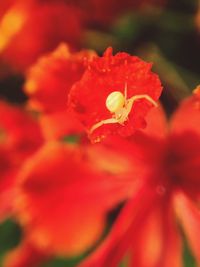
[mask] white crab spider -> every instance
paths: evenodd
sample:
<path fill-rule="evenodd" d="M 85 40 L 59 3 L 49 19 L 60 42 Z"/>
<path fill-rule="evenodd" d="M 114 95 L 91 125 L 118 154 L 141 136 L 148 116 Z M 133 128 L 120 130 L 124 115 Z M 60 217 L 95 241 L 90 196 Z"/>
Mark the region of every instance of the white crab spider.
<path fill-rule="evenodd" d="M 128 120 L 128 116 L 131 111 L 133 105 L 135 101 L 141 99 L 145 99 L 147 100 L 155 106 L 158 106 L 156 102 L 148 95 L 146 94 L 137 95 L 130 97 L 132 98 L 127 99 L 127 84 L 125 84 L 124 95 L 119 91 L 115 91 L 109 94 L 106 100 L 106 105 L 107 109 L 111 112 L 112 116 L 112 118 L 106 119 L 99 122 L 95 124 L 91 127 L 90 132 L 91 133 L 96 129 L 106 124 L 111 124 L 118 123 L 122 125 L 124 124 L 124 122 Z"/>

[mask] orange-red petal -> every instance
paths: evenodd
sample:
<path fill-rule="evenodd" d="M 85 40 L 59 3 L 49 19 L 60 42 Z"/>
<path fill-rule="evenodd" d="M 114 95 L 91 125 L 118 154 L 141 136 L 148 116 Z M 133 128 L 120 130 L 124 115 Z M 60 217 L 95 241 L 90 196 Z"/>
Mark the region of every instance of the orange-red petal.
<path fill-rule="evenodd" d="M 165 199 L 164 202 L 162 200 L 157 203 L 153 208 L 150 214 L 146 216 L 145 222 L 140 229 L 141 230 L 140 235 L 138 238 L 132 240 L 132 262 L 130 262 L 130 267 L 136 266 L 141 267 L 156 267 L 160 266 L 165 267 L 171 266 L 172 267 L 179 267 L 183 266 L 182 258 L 181 239 L 177 226 L 175 222 L 170 200 Z"/>
<path fill-rule="evenodd" d="M 17 155 L 16 156 L 16 160 L 19 161 L 24 158 L 31 154 L 38 148 L 42 145 L 43 141 L 41 130 L 39 125 L 35 119 L 32 115 L 21 108 L 13 105 L 13 106 L 5 102 L 1 101 L 0 104 L 0 129 L 2 132 L 3 143 L 12 151 L 13 156 Z"/>
<path fill-rule="evenodd" d="M 84 134 L 85 136 L 85 132 L 83 127 L 74 114 L 69 110 L 65 110 L 67 111 L 56 112 L 49 114 L 42 114 L 39 118 L 39 122 L 45 139 L 48 140 L 57 140 L 61 139 L 66 136 L 71 135 L 77 135 Z"/>
<path fill-rule="evenodd" d="M 6 267 L 37 267 L 41 266 L 40 264 L 47 259 L 47 255 L 46 255 L 31 244 L 26 240 L 16 248 L 13 250 L 7 253 L 3 261 L 3 266 Z"/>
<path fill-rule="evenodd" d="M 38 57 L 44 53 L 51 51 L 61 42 L 68 42 L 72 48 L 79 47 L 82 29 L 80 9 L 75 6 L 68 5 L 62 1 L 53 1 L 46 3 L 38 1 L 22 1 L 22 5 L 18 6 L 13 5 L 4 16 L 5 18 L 12 9 L 16 9 L 13 15 L 11 12 L 10 19 L 7 21 L 5 33 L 1 35 L 3 39 L 2 42 L 5 43 L 3 47 L 1 56 L 5 62 L 11 66 L 14 70 L 21 71 L 25 71 L 31 64 L 35 62 Z M 11 30 L 16 28 L 16 31 L 12 34 L 11 38 L 8 38 Z M 17 25 L 20 24 L 17 29 Z"/>
<path fill-rule="evenodd" d="M 196 207 L 192 200 L 182 193 L 179 192 L 175 197 L 175 202 L 174 200 L 175 206 L 175 210 L 178 218 L 183 228 L 185 234 L 188 241 L 189 246 L 199 265 L 200 263 L 200 244 L 199 240 L 200 232 L 200 211 L 196 202 Z"/>
<path fill-rule="evenodd" d="M 158 138 L 165 138 L 168 132 L 168 124 L 166 115 L 162 106 L 159 103 L 159 106 L 151 109 L 148 113 L 145 118 L 146 122 L 146 127 L 143 129 L 140 130 L 146 134 L 146 135 Z"/>
<path fill-rule="evenodd" d="M 149 101 L 142 99 L 136 101 L 133 105 L 127 121 L 122 124 L 116 123 L 108 124 L 104 124 L 92 131 L 93 127 L 100 122 L 114 117 L 106 107 L 106 100 L 109 94 L 114 91 L 118 91 L 125 94 L 125 89 L 127 86 L 127 97 L 129 100 L 132 96 L 146 94 L 156 101 L 160 96 L 162 89 L 158 76 L 151 72 L 151 64 L 147 63 L 136 57 L 125 53 L 117 53 L 114 57 L 112 54 L 112 49 L 108 48 L 102 57 L 94 58 L 92 62 L 90 63 L 81 80 L 74 85 L 70 93 L 70 105 L 74 110 L 80 120 L 86 128 L 92 141 L 97 141 L 110 134 L 118 134 L 122 136 L 129 136 L 137 129 L 145 127 L 145 117 L 153 105 Z"/>
<path fill-rule="evenodd" d="M 188 98 L 182 102 L 176 111 L 172 118 L 171 123 L 171 131 L 174 133 L 178 134 L 183 132 L 184 131 L 192 131 L 200 135 L 200 90 L 195 90 L 197 91 L 194 91 L 193 95 Z"/>
<path fill-rule="evenodd" d="M 48 54 L 41 57 L 28 71 L 26 77 L 26 81 L 24 87 L 25 92 L 29 97 L 29 102 L 32 107 L 37 110 L 45 112 L 57 112 L 61 111 L 66 110 L 67 106 L 67 100 L 69 91 L 74 83 L 80 79 L 86 67 L 86 62 L 96 55 L 94 51 L 88 50 L 84 50 L 80 52 L 74 53 L 70 52 L 70 48 L 66 43 L 61 43 L 54 51 Z"/>
<path fill-rule="evenodd" d="M 136 237 L 140 235 L 139 226 L 142 229 L 146 216 L 152 208 L 152 206 L 155 200 L 155 196 L 152 190 L 145 186 L 139 186 L 139 188 L 132 198 L 125 206 L 121 212 L 117 220 L 113 226 L 111 231 L 109 235 L 99 248 L 87 259 L 80 264 L 80 267 L 100 267 L 105 266 L 114 267 L 118 266 L 120 262 L 130 248 L 131 244 Z"/>
<path fill-rule="evenodd" d="M 0 211 L 0 220 L 4 219 L 11 212 L 12 208 L 15 188 L 16 180 L 17 173 L 26 158 L 31 155 L 42 145 L 43 141 L 42 133 L 38 124 L 31 115 L 22 110 L 21 108 L 13 106 L 5 102 L 1 101 L 0 104 L 0 160 L 1 164 L 0 169 Z"/>
<path fill-rule="evenodd" d="M 116 204 L 126 198 L 130 190 L 127 192 L 124 180 L 119 177 L 114 175 L 113 169 L 104 163 L 95 162 L 94 153 L 86 154 L 81 151 L 77 147 L 54 143 L 49 143 L 44 147 L 27 162 L 22 171 L 19 177 L 21 180 L 16 198 L 16 215 L 23 226 L 26 234 L 33 243 L 40 248 L 58 255 L 73 255 L 78 254 L 88 249 L 100 236 L 104 227 L 106 212 Z"/>

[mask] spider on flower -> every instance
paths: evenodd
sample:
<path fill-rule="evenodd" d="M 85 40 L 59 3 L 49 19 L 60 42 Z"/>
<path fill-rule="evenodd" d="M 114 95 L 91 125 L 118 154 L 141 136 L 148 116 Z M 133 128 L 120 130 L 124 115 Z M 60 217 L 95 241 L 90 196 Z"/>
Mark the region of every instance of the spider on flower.
<path fill-rule="evenodd" d="M 106 107 L 110 112 L 112 115 L 112 117 L 108 119 L 103 120 L 93 125 L 90 130 L 90 134 L 95 130 L 103 125 L 107 124 L 111 124 L 118 123 L 122 125 L 128 120 L 128 116 L 132 109 L 134 102 L 140 99 L 145 99 L 151 103 L 156 107 L 159 105 L 148 95 L 147 94 L 135 95 L 128 99 L 127 98 L 127 84 L 126 82 L 124 90 L 124 94 L 123 94 L 119 91 L 113 91 L 113 92 L 109 94 L 106 100 Z"/>

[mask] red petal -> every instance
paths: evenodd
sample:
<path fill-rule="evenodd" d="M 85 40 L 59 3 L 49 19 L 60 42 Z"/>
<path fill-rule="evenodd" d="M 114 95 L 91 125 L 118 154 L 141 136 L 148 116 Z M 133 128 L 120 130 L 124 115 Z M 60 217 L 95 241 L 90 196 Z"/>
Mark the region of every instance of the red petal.
<path fill-rule="evenodd" d="M 23 158 L 32 153 L 43 143 L 43 139 L 41 131 L 39 125 L 35 119 L 28 113 L 19 107 L 12 106 L 6 103 L 1 101 L 0 104 L 0 127 L 4 136 L 3 142 L 12 152 L 16 154 L 16 160 L 20 161 L 19 160 L 19 156 Z"/>
<path fill-rule="evenodd" d="M 171 203 L 168 199 L 164 199 L 164 203 L 162 203 L 162 200 L 156 204 L 150 213 L 145 220 L 145 224 L 142 226 L 142 230 L 140 234 L 137 239 L 134 238 L 132 242 L 133 243 L 132 254 L 132 263 L 130 263 L 130 267 L 134 266 L 143 267 L 169 267 L 179 267 L 183 266 L 182 259 L 182 255 L 181 242 L 177 227 L 173 218 L 174 215 L 170 207 Z"/>
<path fill-rule="evenodd" d="M 146 217 L 149 211 L 151 211 L 152 205 L 155 200 L 155 194 L 150 189 L 146 187 L 141 187 L 136 193 L 133 197 L 125 206 L 120 214 L 109 235 L 99 248 L 87 259 L 79 266 L 82 267 L 100 267 L 104 266 L 115 267 L 119 264 L 122 258 L 128 250 L 133 240 L 140 234 L 139 227 L 142 229 Z"/>
<path fill-rule="evenodd" d="M 151 109 L 148 113 L 145 119 L 146 121 L 146 128 L 140 130 L 144 133 L 153 137 L 160 138 L 165 138 L 167 134 L 168 130 L 168 126 L 166 114 L 165 114 L 164 110 L 160 104 L 159 106 Z"/>
<path fill-rule="evenodd" d="M 15 15 L 8 20 L 6 26 L 10 30 L 16 19 L 19 24 L 17 19 L 21 19 L 21 12 L 23 16 L 21 23 L 21 27 L 7 40 L 2 41 L 6 42 L 2 55 L 4 61 L 11 65 L 14 70 L 23 71 L 31 64 L 42 54 L 53 50 L 61 42 L 68 42 L 73 47 L 79 47 L 82 27 L 80 10 L 75 6 L 70 6 L 62 2 L 40 3 L 37 1 L 20 1 L 24 4 L 20 6 L 12 7 L 15 8 Z M 4 35 L 9 37 L 10 32 L 5 31 Z M 37 18 L 37 23 L 35 22 L 35 18 Z"/>
<path fill-rule="evenodd" d="M 40 264 L 47 259 L 47 255 L 46 255 L 43 253 L 26 241 L 24 241 L 21 245 L 12 251 L 7 254 L 3 262 L 3 266 L 6 267 L 37 267 L 41 266 Z"/>
<path fill-rule="evenodd" d="M 193 95 L 182 102 L 172 118 L 171 123 L 171 133 L 169 137 L 171 153 L 170 166 L 173 177 L 175 177 L 176 182 L 178 181 L 180 185 L 185 190 L 193 197 L 200 192 L 200 182 L 199 178 L 200 166 L 200 156 L 199 152 L 200 148 L 200 91 L 196 90 Z"/>
<path fill-rule="evenodd" d="M 21 184 L 16 199 L 16 212 L 22 225 L 25 227 L 26 233 L 32 241 L 37 246 L 50 252 L 62 255 L 73 255 L 78 254 L 89 248 L 101 235 L 104 225 L 106 212 L 117 203 L 127 196 L 127 186 L 123 179 L 117 178 L 117 175 L 112 176 L 112 172 L 105 173 L 110 170 L 108 166 L 103 165 L 105 169 L 94 159 L 87 159 L 87 153 L 82 154 L 80 150 L 75 147 L 66 146 L 57 144 L 48 144 L 27 162 L 21 173 Z"/>
<path fill-rule="evenodd" d="M 200 135 L 196 134 L 196 131 L 184 131 L 178 134 L 172 133 L 169 137 L 169 141 L 168 152 L 169 152 L 167 160 L 168 164 L 166 167 L 168 171 L 174 185 L 180 187 L 193 197 L 200 195 L 200 181 L 199 177 L 200 169 Z"/>
<path fill-rule="evenodd" d="M 149 101 L 142 99 L 135 102 L 130 113 L 129 114 L 128 119 L 122 126 L 118 123 L 102 125 L 91 133 L 91 129 L 95 124 L 100 122 L 100 121 L 112 118 L 112 114 L 107 109 L 105 103 L 109 94 L 114 91 L 119 91 L 124 94 L 125 87 L 127 86 L 127 97 L 128 99 L 136 95 L 146 94 L 156 101 L 160 96 L 162 89 L 158 75 L 151 73 L 151 64 L 145 62 L 134 56 L 124 53 L 119 53 L 114 56 L 112 54 L 112 49 L 108 48 L 103 57 L 95 58 L 89 65 L 87 70 L 81 80 L 75 84 L 70 93 L 70 104 L 75 111 L 78 117 L 82 122 L 88 131 L 92 141 L 97 141 L 103 137 L 110 134 L 116 133 L 123 136 L 131 135 L 136 129 L 143 128 L 145 127 L 144 119 L 152 105 Z"/>
<path fill-rule="evenodd" d="M 5 218 L 11 211 L 13 202 L 16 180 L 17 173 L 22 164 L 26 158 L 35 152 L 40 146 L 43 142 L 42 135 L 39 126 L 35 120 L 29 114 L 25 112 L 21 109 L 17 107 L 13 106 L 1 101 L 0 104 L 0 160 L 1 164 L 0 169 L 0 220 Z"/>
<path fill-rule="evenodd" d="M 175 197 L 175 207 L 178 218 L 180 221 L 186 236 L 188 240 L 189 245 L 195 257 L 198 262 L 199 265 L 200 263 L 200 244 L 199 240 L 200 234 L 200 211 L 189 198 L 185 195 L 181 193 L 177 193 Z"/>
<path fill-rule="evenodd" d="M 86 61 L 95 56 L 95 52 L 88 50 L 84 50 L 78 53 L 71 53 L 69 47 L 62 42 L 53 52 L 41 57 L 29 70 L 26 76 L 26 82 L 24 88 L 26 93 L 29 95 L 30 99 L 29 101 L 31 106 L 35 109 L 47 112 L 54 112 L 65 111 L 67 107 L 67 99 L 69 91 L 74 83 L 80 79 L 85 69 L 85 65 Z"/>
<path fill-rule="evenodd" d="M 39 120 L 44 137 L 48 140 L 58 140 L 68 135 L 85 134 L 84 129 L 82 125 L 74 115 L 75 114 L 67 110 L 66 111 L 58 112 L 50 114 L 42 114 L 39 119 Z"/>
<path fill-rule="evenodd" d="M 195 92 L 194 92 L 193 96 L 192 96 L 188 98 L 184 101 L 182 102 L 172 118 L 171 123 L 172 132 L 178 134 L 183 132 L 184 131 L 193 131 L 197 134 L 200 134 L 200 90 Z"/>

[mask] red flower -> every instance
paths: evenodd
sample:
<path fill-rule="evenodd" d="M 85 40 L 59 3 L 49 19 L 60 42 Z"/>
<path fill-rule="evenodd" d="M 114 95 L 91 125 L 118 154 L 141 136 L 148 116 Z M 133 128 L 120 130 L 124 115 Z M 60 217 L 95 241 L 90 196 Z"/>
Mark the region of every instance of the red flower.
<path fill-rule="evenodd" d="M 127 148 L 124 143 L 124 149 L 130 149 L 132 147 L 133 166 L 140 168 L 138 177 L 134 176 L 137 181 L 138 178 L 138 188 L 125 205 L 106 240 L 102 244 L 98 250 L 79 266 L 84 267 L 101 267 L 105 266 L 114 267 L 118 266 L 124 257 L 126 256 L 127 266 L 156 267 L 179 267 L 183 266 L 182 259 L 182 245 L 180 232 L 176 220 L 178 219 L 185 233 L 192 252 L 196 259 L 198 264 L 200 264 L 200 244 L 199 240 L 200 228 L 200 211 L 198 205 L 200 193 L 200 181 L 199 177 L 200 169 L 200 95 L 198 90 L 197 93 L 182 103 L 172 118 L 168 135 L 148 133 L 148 131 L 136 134 L 127 144 Z M 130 191 L 130 185 L 129 183 L 126 190 Z M 165 131 L 167 127 L 162 128 Z"/>
<path fill-rule="evenodd" d="M 26 82 L 24 86 L 25 93 L 30 97 L 29 101 L 32 106 L 37 110 L 47 113 L 62 111 L 66 109 L 67 96 L 73 84 L 81 78 L 86 68 L 86 63 L 93 58 L 97 54 L 91 50 L 84 50 L 80 52 L 74 53 L 71 52 L 69 46 L 63 43 L 62 43 L 52 52 L 44 56 L 40 57 L 36 63 L 28 70 L 26 77 Z"/>
<path fill-rule="evenodd" d="M 23 111 L 21 108 L 12 106 L 2 101 L 0 103 L 0 157 L 1 161 L 0 174 L 1 178 L 0 187 L 0 220 L 4 218 L 10 211 L 12 205 L 13 195 L 13 190 L 15 190 L 16 177 L 17 173 L 23 162 L 27 157 L 31 155 L 40 147 L 43 142 L 42 134 L 39 127 L 37 123 L 31 115 Z"/>
<path fill-rule="evenodd" d="M 85 146 L 79 148 L 78 146 L 72 146 L 56 143 L 47 143 L 42 149 L 26 162 L 18 178 L 18 190 L 15 196 L 15 209 L 16 217 L 23 227 L 26 241 L 38 251 L 45 255 L 65 255 L 72 256 L 81 253 L 89 248 L 100 237 L 105 224 L 106 212 L 117 203 L 124 198 L 124 191 L 121 185 L 124 177 L 132 168 L 130 161 L 117 154 L 108 148 L 100 146 L 95 147 Z M 32 257 L 26 257 L 27 251 L 26 247 L 23 246 L 15 251 L 19 257 L 12 257 L 13 254 L 8 254 L 7 260 L 11 266 L 23 266 L 19 259 L 27 259 L 27 266 L 31 266 Z M 116 182 L 114 187 L 109 181 L 108 176 L 114 176 Z M 104 197 L 105 191 L 110 195 L 109 199 Z M 111 157 L 115 162 L 110 163 Z"/>
<path fill-rule="evenodd" d="M 69 91 L 74 83 L 80 79 L 86 67 L 86 63 L 97 55 L 92 50 L 85 50 L 75 53 L 70 52 L 69 47 L 62 42 L 53 52 L 41 57 L 29 70 L 27 73 L 24 88 L 29 97 L 29 106 L 35 110 L 43 112 L 40 115 L 40 121 L 45 134 L 48 138 L 58 137 L 72 133 L 83 132 L 81 124 L 67 109 L 67 99 Z"/>
<path fill-rule="evenodd" d="M 75 7 L 70 6 L 62 2 L 40 3 L 37 1 L 22 1 L 13 5 L 3 16 L 0 22 L 0 49 L 2 59 L 11 66 L 14 70 L 23 71 L 39 57 L 42 54 L 50 51 L 56 48 L 57 45 L 61 42 L 68 42 L 71 47 L 75 48 L 79 47 L 82 30 L 80 10 Z"/>
<path fill-rule="evenodd" d="M 74 110 L 80 120 L 85 126 L 92 141 L 96 142 L 110 134 L 118 134 L 122 136 L 129 136 L 137 129 L 145 127 L 145 117 L 150 109 L 156 104 L 155 102 L 160 96 L 162 89 L 158 76 L 151 72 L 151 64 L 145 62 L 134 56 L 131 56 L 125 53 L 119 53 L 114 56 L 112 54 L 112 49 L 108 48 L 102 57 L 94 58 L 92 62 L 90 63 L 81 80 L 74 85 L 70 93 L 70 105 Z"/>

